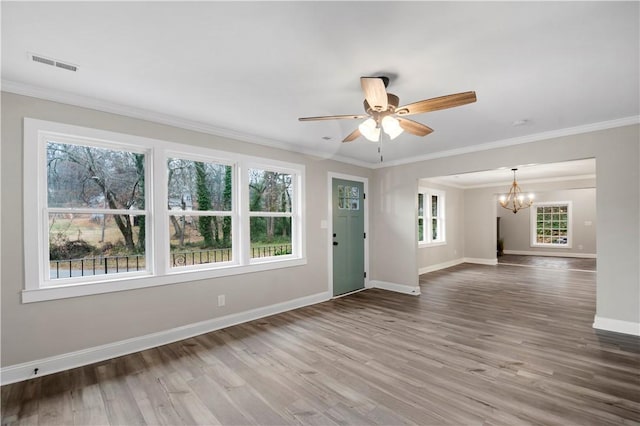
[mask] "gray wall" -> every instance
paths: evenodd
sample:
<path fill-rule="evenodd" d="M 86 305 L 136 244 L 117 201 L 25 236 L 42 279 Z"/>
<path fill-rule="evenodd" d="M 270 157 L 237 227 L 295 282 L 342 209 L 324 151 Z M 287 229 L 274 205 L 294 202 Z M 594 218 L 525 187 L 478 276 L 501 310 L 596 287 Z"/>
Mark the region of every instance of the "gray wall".
<path fill-rule="evenodd" d="M 445 213 L 446 217 L 445 226 L 446 245 L 441 245 L 417 247 L 417 260 L 419 269 L 427 268 L 431 266 L 450 262 L 464 257 L 464 190 L 436 183 L 426 179 L 419 180 L 419 187 L 423 187 L 445 191 Z"/>
<path fill-rule="evenodd" d="M 130 118 L 3 92 L 2 97 L 1 191 L 2 203 L 1 232 L 2 236 L 1 305 L 1 351 L 2 367 L 79 350 L 165 330 L 226 315 L 237 313 L 328 291 L 327 255 L 328 251 L 327 231 L 320 228 L 321 220 L 327 219 L 327 175 L 329 171 L 371 178 L 371 170 L 330 161 Z M 22 304 L 20 293 L 24 286 L 23 259 L 23 226 L 22 196 L 23 157 L 22 150 L 22 133 L 23 117 L 42 119 L 229 151 L 304 164 L 306 168 L 306 197 L 307 265 L 297 267 L 142 289 L 59 300 Z M 226 294 L 226 307 L 217 307 L 217 294 Z"/>
<path fill-rule="evenodd" d="M 597 217 L 596 222 L 598 263 L 597 284 L 597 316 L 604 318 L 633 322 L 640 322 L 640 182 L 640 126 L 634 125 L 530 143 L 396 166 L 376 170 L 373 182 L 372 226 L 375 231 L 375 239 L 372 249 L 372 277 L 404 285 L 415 286 L 418 281 L 417 237 L 415 230 L 415 197 L 418 179 L 508 167 L 520 164 L 557 162 L 589 158 L 596 158 Z M 465 190 L 464 257 L 495 260 L 496 202 L 490 201 L 495 195 L 490 189 Z"/>
<path fill-rule="evenodd" d="M 509 250 L 531 252 L 552 252 L 561 255 L 596 255 L 596 188 L 588 188 L 545 191 L 540 185 L 531 185 L 521 184 L 521 188 L 526 188 L 527 192 L 535 192 L 535 202 L 572 201 L 572 248 L 531 247 L 531 223 L 529 210 L 522 210 L 515 214 L 497 205 L 498 217 L 501 217 L 500 227 L 501 235 L 504 241 L 504 249 Z"/>
<path fill-rule="evenodd" d="M 485 188 L 478 189 L 467 189 L 464 194 L 465 210 L 464 214 L 465 222 L 464 226 L 465 234 L 465 257 L 477 261 L 485 261 L 487 262 L 496 261 L 497 257 L 496 252 L 496 210 L 493 192 Z"/>

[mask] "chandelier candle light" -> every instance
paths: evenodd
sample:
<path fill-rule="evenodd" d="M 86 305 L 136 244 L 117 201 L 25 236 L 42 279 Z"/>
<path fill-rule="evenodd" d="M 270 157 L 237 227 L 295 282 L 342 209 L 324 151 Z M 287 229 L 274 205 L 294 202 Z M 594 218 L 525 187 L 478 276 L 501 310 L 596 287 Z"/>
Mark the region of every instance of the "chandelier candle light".
<path fill-rule="evenodd" d="M 511 186 L 507 195 L 501 195 L 499 199 L 500 205 L 504 208 L 510 210 L 515 214 L 521 209 L 529 208 L 533 203 L 534 194 L 529 193 L 525 201 L 525 197 L 516 181 L 516 175 L 517 167 L 512 169 L 514 175 L 513 182 Z"/>

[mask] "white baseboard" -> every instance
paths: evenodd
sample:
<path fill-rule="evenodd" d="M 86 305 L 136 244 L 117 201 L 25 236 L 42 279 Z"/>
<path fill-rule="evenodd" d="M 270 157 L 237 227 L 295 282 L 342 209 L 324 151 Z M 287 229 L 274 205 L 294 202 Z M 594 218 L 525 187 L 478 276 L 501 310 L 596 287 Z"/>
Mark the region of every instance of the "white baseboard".
<path fill-rule="evenodd" d="M 532 251 L 510 250 L 504 250 L 504 254 L 520 255 L 543 256 L 560 257 L 583 258 L 596 258 L 598 255 L 591 253 L 574 253 L 560 252 Z"/>
<path fill-rule="evenodd" d="M 466 257 L 464 258 L 463 259 L 464 263 L 469 263 L 494 266 L 498 264 L 498 262 L 497 258 L 493 259 L 481 258 L 470 258 Z"/>
<path fill-rule="evenodd" d="M 465 262 L 463 258 L 459 258 L 445 262 L 427 266 L 419 269 L 419 274 L 421 275 L 427 273 L 432 272 L 443 269 L 458 265 Z"/>
<path fill-rule="evenodd" d="M 640 336 L 640 322 L 633 322 L 614 319 L 600 317 L 596 315 L 594 319 L 593 328 L 596 329 L 615 332 L 619 333 L 628 334 L 636 336 Z"/>
<path fill-rule="evenodd" d="M 371 280 L 371 283 L 374 288 L 382 289 L 410 295 L 420 295 L 420 286 L 411 286 L 407 285 L 388 282 L 375 280 Z"/>
<path fill-rule="evenodd" d="M 178 341 L 209 332 L 283 312 L 329 300 L 332 295 L 328 292 L 316 294 L 272 305 L 208 320 L 134 338 L 64 354 L 10 366 L 0 369 L 0 384 L 3 385 L 29 379 L 35 377 L 34 370 L 38 369 L 38 377 L 90 364 Z"/>

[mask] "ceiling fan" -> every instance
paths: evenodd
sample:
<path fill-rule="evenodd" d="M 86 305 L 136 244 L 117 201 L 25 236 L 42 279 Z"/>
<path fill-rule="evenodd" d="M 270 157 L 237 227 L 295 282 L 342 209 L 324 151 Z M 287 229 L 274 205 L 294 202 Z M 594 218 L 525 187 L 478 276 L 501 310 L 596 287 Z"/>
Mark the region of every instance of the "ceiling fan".
<path fill-rule="evenodd" d="M 460 106 L 476 101 L 476 93 L 472 91 L 423 100 L 399 107 L 399 97 L 386 91 L 389 81 L 389 77 L 361 77 L 361 85 L 365 96 L 364 105 L 365 114 L 343 115 L 308 117 L 299 118 L 299 121 L 312 121 L 342 119 L 366 119 L 354 131 L 344 138 L 343 142 L 350 142 L 362 135 L 367 139 L 376 142 L 380 140 L 381 128 L 393 140 L 404 131 L 417 136 L 425 136 L 434 131 L 429 126 L 403 117 L 417 114 Z"/>

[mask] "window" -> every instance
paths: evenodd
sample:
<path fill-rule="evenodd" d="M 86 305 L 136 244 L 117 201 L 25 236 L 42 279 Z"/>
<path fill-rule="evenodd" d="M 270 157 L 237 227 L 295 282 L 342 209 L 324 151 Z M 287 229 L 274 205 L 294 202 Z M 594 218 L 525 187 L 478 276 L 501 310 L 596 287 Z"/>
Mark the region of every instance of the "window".
<path fill-rule="evenodd" d="M 548 247 L 571 248 L 571 202 L 536 203 L 531 210 L 531 232 L 532 240 L 531 245 L 535 247 Z"/>
<path fill-rule="evenodd" d="M 190 267 L 194 268 L 214 263 L 234 262 L 233 252 L 232 224 L 234 215 L 232 181 L 232 165 L 224 164 L 208 161 L 198 161 L 179 158 L 168 158 L 167 165 L 168 196 L 167 201 L 169 224 L 170 268 Z"/>
<path fill-rule="evenodd" d="M 112 149 L 69 142 L 62 136 L 46 137 L 46 207 L 47 228 L 44 247 L 48 247 L 45 273 L 53 285 L 61 279 L 92 277 L 100 275 L 125 274 L 132 272 L 148 271 L 146 255 L 147 238 L 146 227 L 145 166 L 146 154 L 133 148 Z"/>
<path fill-rule="evenodd" d="M 305 264 L 303 200 L 304 166 L 191 146 L 186 151 L 185 146 L 163 141 L 25 118 L 24 192 L 25 236 L 25 286 L 23 301 L 28 302 L 146 287 Z"/>
<path fill-rule="evenodd" d="M 360 201 L 359 193 L 360 191 L 358 186 L 352 186 L 338 185 L 338 210 L 360 210 L 359 199 Z"/>
<path fill-rule="evenodd" d="M 445 234 L 445 192 L 431 189 L 421 188 L 418 194 L 418 241 L 420 245 L 433 244 L 442 244 L 446 243 Z"/>
<path fill-rule="evenodd" d="M 268 170 L 259 168 L 249 168 L 248 174 L 249 210 L 251 251 L 250 258 L 254 259 L 288 255 L 292 254 L 292 231 L 296 228 L 293 202 L 294 196 L 293 192 L 294 175 L 285 171 Z"/>

